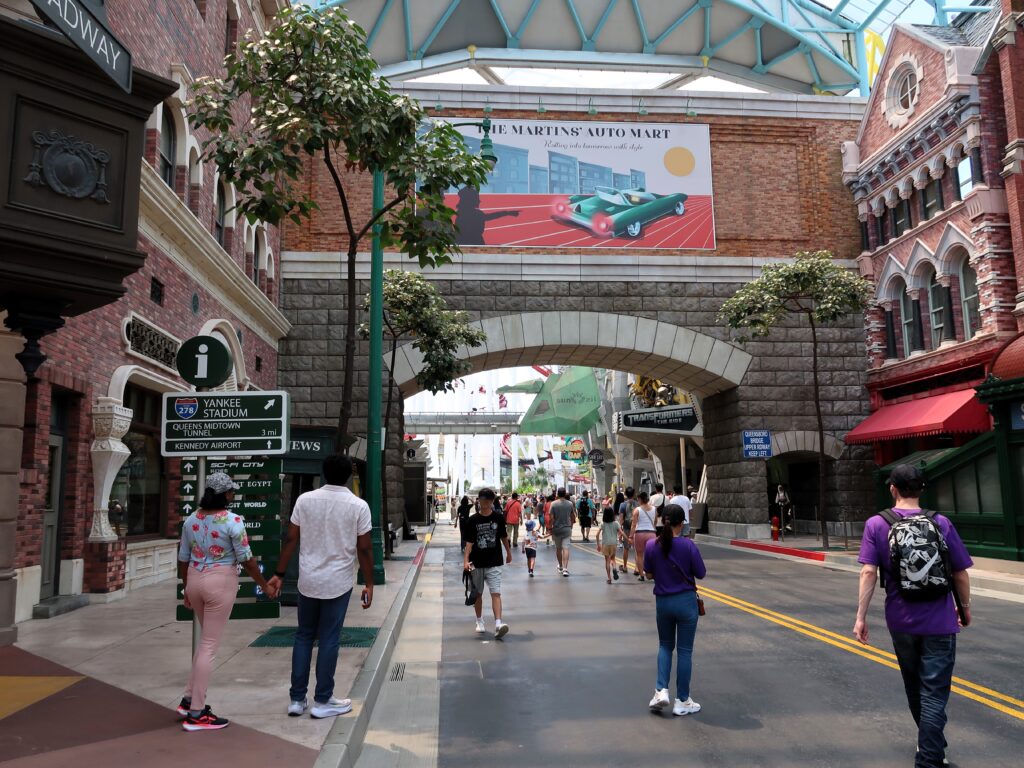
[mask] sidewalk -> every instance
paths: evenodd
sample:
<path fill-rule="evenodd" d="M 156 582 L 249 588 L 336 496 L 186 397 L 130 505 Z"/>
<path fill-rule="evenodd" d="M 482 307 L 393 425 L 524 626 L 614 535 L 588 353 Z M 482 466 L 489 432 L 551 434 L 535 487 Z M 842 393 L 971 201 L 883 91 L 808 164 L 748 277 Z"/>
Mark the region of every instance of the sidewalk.
<path fill-rule="evenodd" d="M 757 554 L 807 562 L 821 566 L 842 570 L 859 571 L 861 567 L 857 560 L 861 537 L 850 537 L 848 551 L 843 548 L 843 537 L 830 537 L 830 548 L 828 552 L 823 550 L 820 539 L 812 535 L 788 535 L 784 541 L 773 541 L 769 539 L 741 540 L 698 533 L 693 539 L 698 543 L 716 546 L 740 548 Z M 974 558 L 975 566 L 970 569 L 972 591 L 986 596 L 1018 602 L 1024 602 L 1024 562 L 1007 561 L 990 558 Z"/>
<path fill-rule="evenodd" d="M 312 766 L 332 729 L 335 719 L 289 718 L 286 713 L 291 647 L 251 647 L 251 643 L 273 627 L 296 627 L 295 607 L 282 607 L 280 619 L 231 621 L 219 650 L 208 699 L 218 714 L 228 718 L 233 725 L 216 735 L 184 733 L 174 712 L 188 675 L 191 650 L 191 624 L 174 621 L 176 583 L 172 580 L 130 592 L 122 601 L 90 606 L 46 620 L 21 622 L 17 646 L 0 650 L 0 681 L 5 694 L 0 710 L 0 763 L 4 766 L 102 765 L 127 757 L 140 766 L 178 765 L 200 739 L 205 759 L 222 754 L 229 765 L 247 760 L 254 765 Z M 399 559 L 385 561 L 386 583 L 375 589 L 373 606 L 364 612 L 354 600 L 346 618 L 345 629 L 366 628 L 369 641 L 387 620 L 407 584 L 407 577 L 424 545 L 422 533 L 419 540 L 401 543 L 396 553 Z M 373 649 L 368 641 L 365 647 L 342 647 L 336 674 L 336 695 L 347 696 Z"/>

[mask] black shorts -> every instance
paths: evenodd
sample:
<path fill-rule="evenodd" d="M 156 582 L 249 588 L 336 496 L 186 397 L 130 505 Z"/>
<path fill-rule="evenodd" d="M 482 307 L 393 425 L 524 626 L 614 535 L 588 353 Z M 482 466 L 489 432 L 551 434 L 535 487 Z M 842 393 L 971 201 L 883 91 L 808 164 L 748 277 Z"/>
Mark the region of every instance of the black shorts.
<path fill-rule="evenodd" d="M 524 551 L 526 558 L 536 558 L 536 553 L 537 555 L 536 549 L 532 548 L 525 548 Z"/>

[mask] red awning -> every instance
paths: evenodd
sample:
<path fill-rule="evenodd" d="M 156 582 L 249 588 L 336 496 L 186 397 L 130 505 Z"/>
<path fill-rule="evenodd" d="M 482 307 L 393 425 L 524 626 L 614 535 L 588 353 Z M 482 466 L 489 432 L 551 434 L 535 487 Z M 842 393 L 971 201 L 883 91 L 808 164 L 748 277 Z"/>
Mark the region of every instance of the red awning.
<path fill-rule="evenodd" d="M 991 424 L 987 407 L 976 398 L 973 389 L 965 390 L 882 407 L 849 432 L 843 440 L 849 444 L 868 443 L 927 435 L 961 433 L 981 433 L 989 430 Z"/>

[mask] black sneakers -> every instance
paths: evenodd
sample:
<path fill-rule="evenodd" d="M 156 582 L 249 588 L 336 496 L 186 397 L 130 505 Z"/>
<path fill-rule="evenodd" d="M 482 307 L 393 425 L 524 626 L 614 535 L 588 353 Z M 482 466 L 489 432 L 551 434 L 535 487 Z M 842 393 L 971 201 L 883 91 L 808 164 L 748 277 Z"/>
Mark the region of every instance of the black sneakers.
<path fill-rule="evenodd" d="M 177 706 L 176 711 L 179 716 L 183 717 L 187 717 L 190 711 L 191 699 L 188 697 L 183 697 L 180 702 Z"/>
<path fill-rule="evenodd" d="M 213 730 L 223 729 L 229 725 L 229 721 L 213 714 L 208 704 L 198 716 L 187 715 L 182 725 L 183 729 L 190 732 L 194 731 Z"/>

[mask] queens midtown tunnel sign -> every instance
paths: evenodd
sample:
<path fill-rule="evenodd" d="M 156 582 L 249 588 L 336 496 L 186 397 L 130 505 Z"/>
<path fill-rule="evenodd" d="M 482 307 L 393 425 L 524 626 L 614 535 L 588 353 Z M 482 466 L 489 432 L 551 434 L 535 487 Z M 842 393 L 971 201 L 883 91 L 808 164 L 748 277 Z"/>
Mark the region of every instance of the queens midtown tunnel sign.
<path fill-rule="evenodd" d="M 283 455 L 289 451 L 288 423 L 289 411 L 289 395 L 284 391 L 262 392 L 249 392 L 198 393 L 194 392 L 164 393 L 161 426 L 161 452 L 163 456 L 224 456 Z"/>

